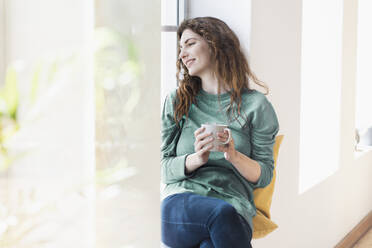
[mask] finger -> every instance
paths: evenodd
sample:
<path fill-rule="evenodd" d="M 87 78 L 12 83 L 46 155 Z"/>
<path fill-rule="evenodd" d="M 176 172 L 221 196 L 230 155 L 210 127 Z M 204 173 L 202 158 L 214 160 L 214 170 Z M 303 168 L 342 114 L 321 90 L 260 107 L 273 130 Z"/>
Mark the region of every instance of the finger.
<path fill-rule="evenodd" d="M 222 130 L 224 131 L 220 131 L 217 133 L 222 134 L 228 135 L 228 131 L 226 130 Z"/>
<path fill-rule="evenodd" d="M 224 152 L 224 155 L 225 159 L 229 161 L 230 159 L 230 155 L 226 152 Z"/>
<path fill-rule="evenodd" d="M 210 136 L 210 137 L 198 142 L 196 142 L 196 149 L 199 150 L 205 146 L 206 145 L 212 142 L 213 142 L 214 138 Z"/>
<path fill-rule="evenodd" d="M 227 139 L 228 138 L 228 134 L 222 132 L 218 132 L 217 135 L 219 137 Z"/>
<path fill-rule="evenodd" d="M 231 138 L 229 142 L 227 142 L 229 139 L 228 135 L 227 137 L 222 138 L 224 139 L 218 139 L 223 143 L 225 144 L 223 145 L 233 145 L 234 147 L 234 140 L 231 136 Z"/>
<path fill-rule="evenodd" d="M 227 141 L 228 138 L 226 137 L 220 137 L 220 135 L 217 139 L 222 142 L 223 142 L 223 143 Z"/>
<path fill-rule="evenodd" d="M 210 137 L 206 138 L 199 142 L 199 143 L 201 146 L 202 147 L 203 147 L 208 144 L 212 142 L 213 142 L 214 138 L 212 136 L 208 136 Z"/>
<path fill-rule="evenodd" d="M 209 144 L 205 146 L 198 152 L 201 154 L 202 154 L 209 151 L 213 148 L 213 144 Z"/>
<path fill-rule="evenodd" d="M 196 136 L 196 140 L 199 141 L 200 141 L 206 138 L 207 137 L 212 135 L 212 132 L 206 132 L 202 133 Z"/>
<path fill-rule="evenodd" d="M 205 127 L 202 127 L 198 128 L 194 133 L 195 138 L 197 136 L 205 130 Z"/>
<path fill-rule="evenodd" d="M 225 145 L 230 143 L 231 142 L 227 143 L 226 142 L 228 141 L 228 137 L 219 137 L 217 138 L 218 140 L 219 141 L 224 144 L 225 144 Z"/>

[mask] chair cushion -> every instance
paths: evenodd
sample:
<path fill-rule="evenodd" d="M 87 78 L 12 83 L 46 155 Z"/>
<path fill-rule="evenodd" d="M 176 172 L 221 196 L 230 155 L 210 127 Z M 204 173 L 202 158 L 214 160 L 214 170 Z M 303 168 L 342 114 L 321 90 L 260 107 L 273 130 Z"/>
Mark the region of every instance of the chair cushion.
<path fill-rule="evenodd" d="M 276 176 L 276 166 L 279 149 L 284 136 L 285 135 L 277 135 L 275 141 L 273 149 L 274 155 L 274 165 L 273 176 L 272 180 L 270 184 L 263 188 L 258 188 L 254 190 L 254 201 L 257 211 L 257 215 L 253 219 L 253 239 L 261 238 L 265 236 L 275 230 L 278 226 L 271 219 L 270 213 L 270 209 L 272 201 L 272 195 L 273 195 Z"/>

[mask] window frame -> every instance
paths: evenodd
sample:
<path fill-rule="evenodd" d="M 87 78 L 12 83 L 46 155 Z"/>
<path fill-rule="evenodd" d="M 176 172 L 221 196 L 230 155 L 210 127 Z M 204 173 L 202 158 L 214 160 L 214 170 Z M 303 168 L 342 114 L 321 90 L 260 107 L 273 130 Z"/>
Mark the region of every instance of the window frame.
<path fill-rule="evenodd" d="M 176 8 L 177 14 L 177 19 L 176 21 L 177 25 L 161 25 L 161 32 L 172 32 L 176 33 L 177 31 L 177 29 L 181 22 L 187 18 L 188 18 L 189 12 L 189 1 L 185 0 L 177 0 L 177 10 Z M 179 81 L 178 83 L 177 81 L 177 87 L 178 85 Z M 176 49 L 176 53 L 177 55 L 177 51 Z M 164 0 L 162 1 L 167 1 L 165 0 Z M 177 43 L 176 46 L 177 48 Z"/>

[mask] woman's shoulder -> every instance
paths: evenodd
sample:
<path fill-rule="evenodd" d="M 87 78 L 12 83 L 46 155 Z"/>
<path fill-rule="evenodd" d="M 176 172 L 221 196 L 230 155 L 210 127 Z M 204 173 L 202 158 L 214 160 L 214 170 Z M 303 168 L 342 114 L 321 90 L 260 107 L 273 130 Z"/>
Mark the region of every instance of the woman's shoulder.
<path fill-rule="evenodd" d="M 173 113 L 176 100 L 177 95 L 177 91 L 178 87 L 167 92 L 166 95 L 165 99 L 163 101 L 163 112 L 169 113 Z"/>
<path fill-rule="evenodd" d="M 259 91 L 255 89 L 248 89 L 244 91 L 242 95 L 242 100 L 246 103 L 257 105 L 260 105 L 268 101 L 266 95 Z"/>
<path fill-rule="evenodd" d="M 176 98 L 177 97 L 177 93 L 178 87 L 177 87 L 173 89 L 168 92 L 166 96 L 166 100 L 169 101 L 173 102 Z"/>

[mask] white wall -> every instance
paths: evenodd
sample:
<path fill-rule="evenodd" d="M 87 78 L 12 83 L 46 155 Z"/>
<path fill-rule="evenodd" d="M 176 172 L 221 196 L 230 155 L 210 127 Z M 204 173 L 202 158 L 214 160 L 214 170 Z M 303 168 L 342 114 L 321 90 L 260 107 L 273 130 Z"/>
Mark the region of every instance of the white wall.
<path fill-rule="evenodd" d="M 250 31 L 251 27 L 250 23 L 251 15 L 251 0 L 245 0 L 247 1 L 239 0 L 222 1 L 204 0 L 189 0 L 188 3 L 189 17 L 192 18 L 192 17 L 211 16 L 216 17 L 222 20 L 239 36 L 242 48 L 244 52 L 247 52 L 250 46 Z"/>
<path fill-rule="evenodd" d="M 280 133 L 285 135 L 279 155 L 276 186 L 272 206 L 272 218 L 279 225 L 278 229 L 266 237 L 252 242 L 255 248 L 281 247 L 286 248 L 322 247 L 326 248 L 335 246 L 372 208 L 372 200 L 370 196 L 372 167 L 372 152 L 355 156 L 354 150 L 356 40 L 356 21 L 357 5 L 355 0 L 344 0 L 344 6 L 342 52 L 341 99 L 340 114 L 339 157 L 336 171 L 313 185 L 305 191 L 300 192 L 300 153 L 301 99 L 302 39 L 302 1 L 292 0 L 277 1 L 273 0 L 252 0 L 251 24 L 245 19 L 241 23 L 246 22 L 247 27 L 251 25 L 250 62 L 253 70 L 259 78 L 268 84 L 271 92 L 269 97 L 277 112 L 280 124 Z M 204 4 L 209 1 L 193 1 L 191 16 L 219 14 L 214 4 Z M 248 10 L 244 5 L 246 1 L 240 1 L 235 5 L 238 10 L 232 11 L 226 7 L 223 14 L 228 24 L 231 19 L 238 19 L 246 15 Z M 316 145 L 314 143 L 314 156 L 317 162 L 326 168 L 327 165 L 322 157 L 317 156 Z M 327 137 L 318 135 L 318 142 L 327 142 Z M 243 43 L 248 43 L 247 38 L 239 35 Z M 319 100 L 315 95 L 313 100 Z"/>
<path fill-rule="evenodd" d="M 292 0 L 280 1 L 267 0 L 263 1 L 253 1 L 252 8 L 252 45 L 251 55 L 254 68 L 258 75 L 263 75 L 265 80 L 269 82 L 272 90 L 272 100 L 278 113 L 281 126 L 280 132 L 285 135 L 278 162 L 278 178 L 272 208 L 273 219 L 279 224 L 279 229 L 264 239 L 255 241 L 256 247 L 273 247 L 279 244 L 283 247 L 333 247 L 372 209 L 372 201 L 369 190 L 372 184 L 368 177 L 372 172 L 372 154 L 368 153 L 355 159 L 354 152 L 355 89 L 356 23 L 356 2 L 351 0 L 344 1 L 343 38 L 342 62 L 340 136 L 340 154 L 338 168 L 336 172 L 304 193 L 299 195 L 299 171 L 300 117 L 301 68 L 302 10 L 301 2 Z M 327 142 L 327 137 L 319 136 L 319 142 Z M 328 166 L 322 157 L 318 157 L 319 163 Z M 317 156 L 316 147 L 314 147 L 314 156 Z M 314 95 L 314 101 L 319 99 Z"/>
<path fill-rule="evenodd" d="M 370 112 L 370 107 L 372 104 L 372 99 L 370 96 L 372 89 L 372 75 L 370 72 L 370 59 L 372 56 L 372 48 L 370 45 L 372 42 L 372 34 L 370 31 L 370 25 L 372 22 L 372 17 L 371 13 L 372 7 L 372 1 L 368 0 L 358 0 L 358 24 L 357 55 L 357 86 L 356 90 L 358 98 L 356 105 L 357 112 L 356 113 L 356 127 L 362 132 L 363 129 L 368 128 L 372 126 L 372 114 L 365 114 Z"/>

